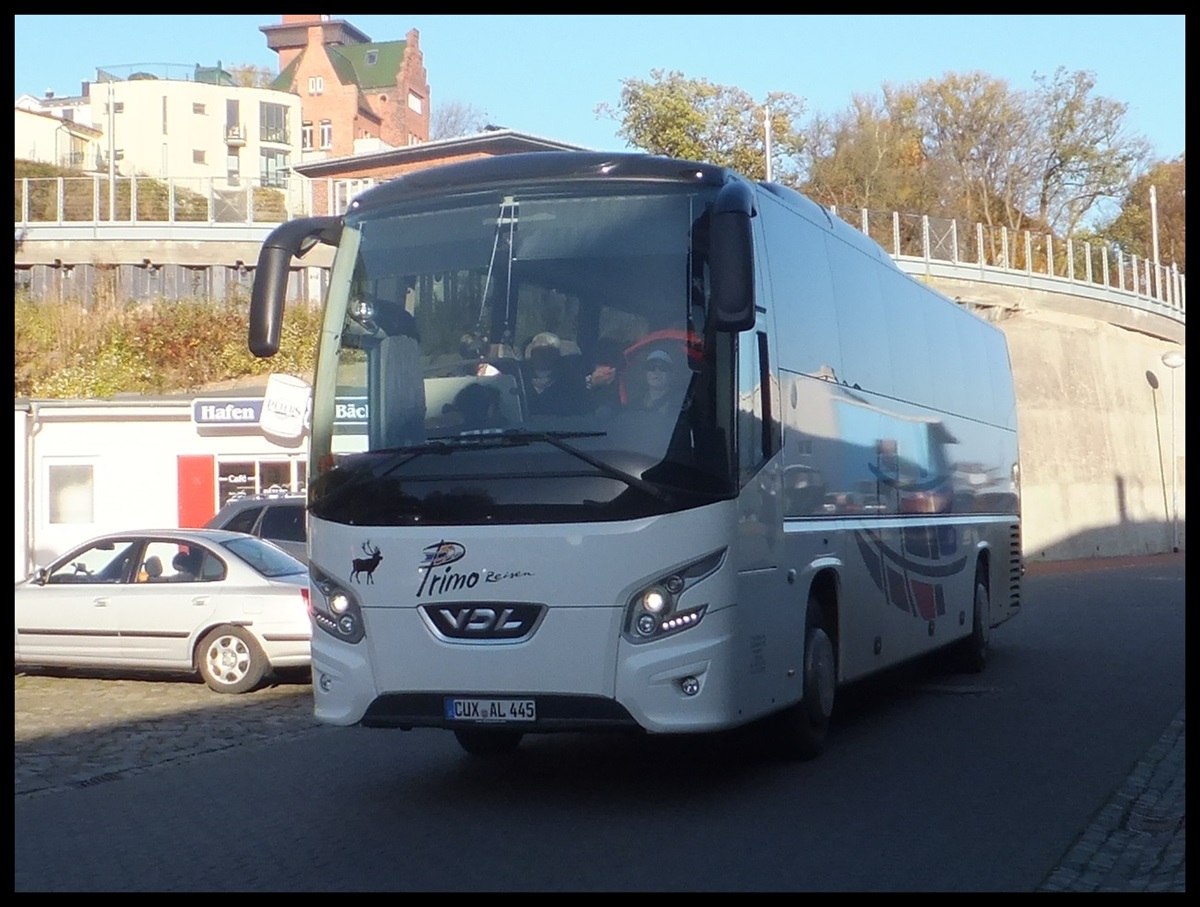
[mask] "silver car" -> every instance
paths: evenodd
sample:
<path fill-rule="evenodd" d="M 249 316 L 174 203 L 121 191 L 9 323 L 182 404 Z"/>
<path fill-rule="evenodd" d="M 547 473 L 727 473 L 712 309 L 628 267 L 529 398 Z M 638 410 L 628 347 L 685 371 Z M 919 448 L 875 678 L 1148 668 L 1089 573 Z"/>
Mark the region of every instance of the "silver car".
<path fill-rule="evenodd" d="M 167 529 L 114 533 L 85 542 L 15 586 L 15 661 L 20 666 L 118 668 L 198 673 L 213 691 L 240 694 L 255 688 L 266 675 L 277 669 L 309 667 L 311 626 L 308 610 L 308 567 L 272 543 L 240 532 L 206 529 Z"/>

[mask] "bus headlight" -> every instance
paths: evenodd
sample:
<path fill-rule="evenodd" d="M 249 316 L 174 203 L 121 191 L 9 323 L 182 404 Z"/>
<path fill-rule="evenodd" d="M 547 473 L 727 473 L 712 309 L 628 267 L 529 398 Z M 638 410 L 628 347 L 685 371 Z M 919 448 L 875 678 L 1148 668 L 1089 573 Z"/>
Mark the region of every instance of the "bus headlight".
<path fill-rule="evenodd" d="M 666 612 L 671 604 L 669 593 L 656 587 L 652 587 L 641 594 L 639 604 L 641 608 L 653 615 L 660 615 Z"/>
<path fill-rule="evenodd" d="M 699 623 L 707 609 L 707 603 L 688 606 L 682 601 L 686 592 L 720 567 L 725 553 L 723 549 L 704 557 L 648 584 L 633 595 L 629 601 L 625 627 L 626 638 L 638 643 L 652 641 L 687 629 Z"/>
<path fill-rule="evenodd" d="M 346 643 L 355 644 L 364 639 L 365 631 L 360 605 L 351 591 L 323 572 L 313 567 L 310 571 L 310 613 L 315 627 Z"/>

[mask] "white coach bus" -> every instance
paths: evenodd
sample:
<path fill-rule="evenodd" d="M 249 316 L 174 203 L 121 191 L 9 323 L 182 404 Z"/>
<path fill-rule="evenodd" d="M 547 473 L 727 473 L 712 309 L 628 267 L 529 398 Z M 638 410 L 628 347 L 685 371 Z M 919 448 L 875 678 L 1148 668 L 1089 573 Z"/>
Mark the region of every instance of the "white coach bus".
<path fill-rule="evenodd" d="M 265 240 L 253 286 L 249 342 L 258 357 L 277 352 L 291 261 L 319 242 L 336 245 L 314 378 L 309 496 L 313 684 L 316 718 L 335 725 L 450 728 L 468 753 L 511 751 L 527 733 L 625 728 L 664 734 L 717 731 L 761 721 L 782 754 L 807 759 L 821 751 L 840 686 L 943 647 L 969 670 L 983 669 L 991 630 L 1019 611 L 1022 572 L 1015 398 L 1006 341 L 1000 330 L 901 272 L 881 247 L 798 192 L 710 165 L 635 154 L 545 151 L 460 163 L 409 174 L 359 195 L 344 215 L 284 223 Z"/>

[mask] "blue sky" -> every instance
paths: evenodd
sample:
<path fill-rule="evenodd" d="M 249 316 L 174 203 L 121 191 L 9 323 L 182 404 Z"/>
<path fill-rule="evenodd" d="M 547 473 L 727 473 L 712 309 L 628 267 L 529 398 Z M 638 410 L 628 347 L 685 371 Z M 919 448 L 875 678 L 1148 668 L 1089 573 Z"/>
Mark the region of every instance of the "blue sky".
<path fill-rule="evenodd" d="M 805 100 L 806 114 L 831 115 L 845 109 L 854 93 L 877 94 L 884 84 L 898 85 L 974 70 L 1006 80 L 1016 90 L 1033 88 L 1033 74 L 1051 76 L 1058 67 L 1095 73 L 1095 94 L 1128 104 L 1125 129 L 1147 139 L 1158 159 L 1173 159 L 1185 151 L 1185 16 L 1126 16 L 761 16 L 605 16 L 333 15 L 345 19 L 376 41 L 402 40 L 409 29 L 417 28 L 431 90 L 431 107 L 453 101 L 483 111 L 494 125 L 603 150 L 622 150 L 615 122 L 595 116 L 597 104 L 617 105 L 623 79 L 649 80 L 655 68 L 742 89 L 760 101 L 770 92 L 789 92 Z M 231 15 L 134 16 L 20 15 L 15 16 L 15 93 L 75 95 L 98 67 L 132 64 L 276 65 L 259 26 L 279 22 L 279 16 Z"/>

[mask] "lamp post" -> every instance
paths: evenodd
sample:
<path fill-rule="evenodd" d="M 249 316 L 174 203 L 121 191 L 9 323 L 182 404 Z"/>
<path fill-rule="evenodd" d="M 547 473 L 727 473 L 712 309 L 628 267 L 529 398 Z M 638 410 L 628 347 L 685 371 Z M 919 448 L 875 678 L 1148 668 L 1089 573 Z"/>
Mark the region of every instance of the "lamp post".
<path fill-rule="evenodd" d="M 1152 248 L 1155 277 L 1155 298 L 1161 301 L 1163 297 L 1161 289 L 1161 278 L 1159 250 L 1156 186 L 1150 185 L 1150 200 L 1152 231 Z"/>
<path fill-rule="evenodd" d="M 1176 447 L 1176 391 L 1175 374 L 1177 369 L 1185 363 L 1185 353 L 1180 350 L 1170 350 L 1162 355 L 1161 360 L 1171 373 L 1171 449 L 1172 471 L 1172 524 L 1173 552 L 1179 552 L 1178 517 L 1178 477 Z"/>

